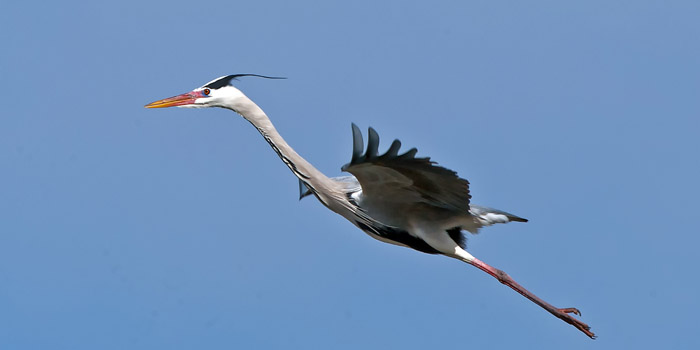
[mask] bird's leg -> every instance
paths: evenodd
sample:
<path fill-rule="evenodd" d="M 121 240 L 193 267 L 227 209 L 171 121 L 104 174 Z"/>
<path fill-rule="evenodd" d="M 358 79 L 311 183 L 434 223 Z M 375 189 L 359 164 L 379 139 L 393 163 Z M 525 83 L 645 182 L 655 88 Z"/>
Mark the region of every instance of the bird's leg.
<path fill-rule="evenodd" d="M 594 340 L 596 337 L 594 333 L 590 331 L 590 326 L 571 316 L 570 314 L 582 315 L 577 308 L 557 308 L 541 299 L 526 289 L 516 282 L 507 274 L 503 271 L 495 268 L 475 258 L 474 257 L 469 263 L 494 277 L 499 280 L 499 282 L 508 286 L 514 290 L 560 319 L 572 325 Z"/>

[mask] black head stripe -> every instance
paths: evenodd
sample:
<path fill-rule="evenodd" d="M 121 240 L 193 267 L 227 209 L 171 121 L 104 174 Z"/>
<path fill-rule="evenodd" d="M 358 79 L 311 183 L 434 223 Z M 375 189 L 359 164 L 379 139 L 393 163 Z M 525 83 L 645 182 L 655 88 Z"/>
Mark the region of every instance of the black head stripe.
<path fill-rule="evenodd" d="M 232 80 L 236 80 L 240 77 L 249 76 L 257 77 L 269 79 L 287 79 L 283 77 L 273 77 L 254 74 L 235 74 L 231 75 L 225 76 L 210 83 L 204 86 L 211 89 L 218 89 L 225 86 L 230 85 Z"/>

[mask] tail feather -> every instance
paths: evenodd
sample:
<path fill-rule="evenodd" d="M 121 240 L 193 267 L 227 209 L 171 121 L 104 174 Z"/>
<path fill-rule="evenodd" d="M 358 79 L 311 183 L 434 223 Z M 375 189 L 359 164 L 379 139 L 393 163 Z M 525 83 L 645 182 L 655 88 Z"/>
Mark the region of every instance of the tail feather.
<path fill-rule="evenodd" d="M 482 227 L 500 223 L 517 222 L 528 222 L 528 220 L 526 219 L 507 212 L 492 208 L 471 204 L 470 207 L 470 212 L 480 226 L 468 231 L 473 233 L 477 233 L 479 228 Z"/>

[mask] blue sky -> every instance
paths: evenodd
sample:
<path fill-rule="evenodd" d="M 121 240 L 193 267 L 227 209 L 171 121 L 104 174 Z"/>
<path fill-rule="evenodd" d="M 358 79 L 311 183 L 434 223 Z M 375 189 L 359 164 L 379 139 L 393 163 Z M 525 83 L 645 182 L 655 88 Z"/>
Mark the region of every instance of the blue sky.
<path fill-rule="evenodd" d="M 0 14 L 2 115 L 0 119 L 0 349 L 105 349 L 474 348 L 611 349 L 692 348 L 700 345 L 696 336 L 699 287 L 697 272 L 700 152 L 700 5 L 694 1 L 560 1 L 342 2 L 220 1 L 16 2 L 5 3 Z M 468 239 L 469 252 L 504 271 L 556 307 L 578 307 L 600 339 L 593 341 L 471 266 L 443 257 L 427 255 L 375 241 L 312 199 L 297 201 L 297 181 L 248 122 L 226 110 L 143 109 L 143 104 L 192 89 L 216 77 L 236 72 L 286 76 L 288 80 L 243 79 L 236 85 L 265 110 L 284 137 L 299 153 L 329 175 L 338 175 L 351 154 L 350 122 L 378 129 L 384 149 L 394 137 L 470 180 L 474 202 L 510 211 L 531 221 L 489 228 Z"/>

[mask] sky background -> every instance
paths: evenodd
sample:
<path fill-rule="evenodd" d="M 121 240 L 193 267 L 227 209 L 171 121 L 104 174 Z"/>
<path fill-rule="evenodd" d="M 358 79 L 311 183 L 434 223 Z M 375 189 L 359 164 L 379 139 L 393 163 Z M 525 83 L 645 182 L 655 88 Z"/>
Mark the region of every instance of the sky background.
<path fill-rule="evenodd" d="M 696 1 L 451 1 L 447 2 L 375 1 L 168 1 L 56 2 L 9 1 L 0 12 L 0 96 L 0 349 L 417 349 L 434 348 L 619 349 L 698 348 L 698 211 L 700 164 L 700 4 Z M 527 288 L 558 307 L 578 307 L 599 338 L 593 341 L 472 266 L 445 257 L 428 255 L 375 241 L 310 197 L 299 203 L 297 181 L 250 124 L 228 110 L 144 109 L 146 103 L 191 90 L 219 76 L 235 72 L 285 76 L 288 80 L 241 79 L 236 85 L 261 106 L 293 147 L 326 174 L 336 176 L 351 156 L 351 122 L 378 130 L 384 150 L 395 137 L 471 181 L 474 203 L 496 207 L 530 219 L 528 224 L 515 223 L 488 228 L 468 240 L 471 254 L 507 272 Z"/>

